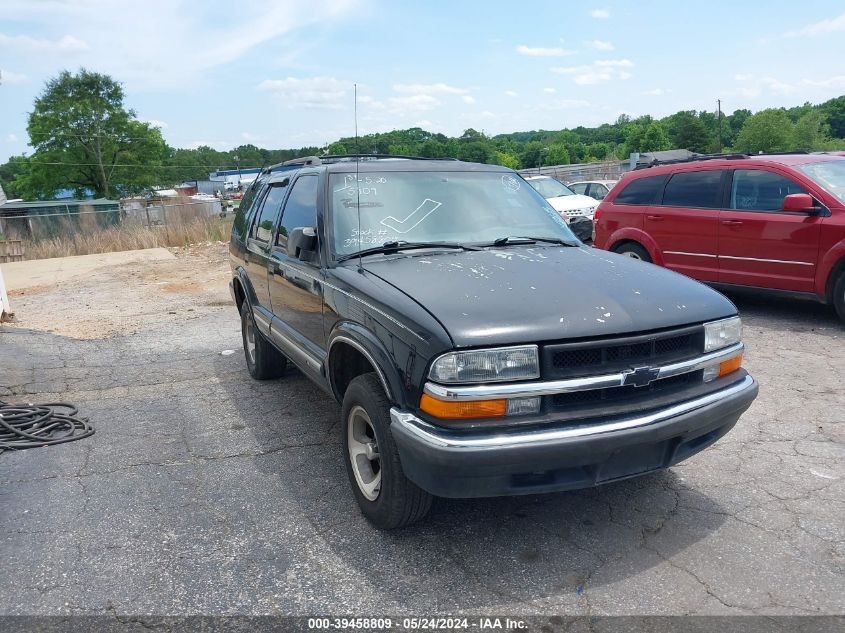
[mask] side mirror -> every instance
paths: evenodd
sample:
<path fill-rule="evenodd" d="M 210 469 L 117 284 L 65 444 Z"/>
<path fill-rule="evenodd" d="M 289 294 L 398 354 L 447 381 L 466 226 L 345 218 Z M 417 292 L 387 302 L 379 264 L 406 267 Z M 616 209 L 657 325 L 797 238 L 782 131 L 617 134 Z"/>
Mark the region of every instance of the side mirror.
<path fill-rule="evenodd" d="M 301 260 L 308 261 L 312 259 L 315 254 L 317 244 L 316 227 L 298 227 L 292 229 L 287 241 L 287 250 L 288 254 Z"/>
<path fill-rule="evenodd" d="M 789 212 L 805 212 L 809 213 L 817 210 L 813 199 L 811 195 L 804 193 L 798 193 L 794 194 L 790 194 L 784 197 L 781 210 Z"/>

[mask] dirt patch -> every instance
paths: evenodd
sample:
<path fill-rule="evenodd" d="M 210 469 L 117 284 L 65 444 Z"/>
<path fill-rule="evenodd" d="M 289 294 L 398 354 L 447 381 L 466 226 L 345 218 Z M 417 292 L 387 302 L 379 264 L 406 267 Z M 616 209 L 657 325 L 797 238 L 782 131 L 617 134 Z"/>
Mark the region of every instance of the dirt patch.
<path fill-rule="evenodd" d="M 233 309 L 228 287 L 230 272 L 228 260 L 228 245 L 221 241 L 171 249 L 176 259 L 144 262 L 132 262 L 97 269 L 84 276 L 61 282 L 54 286 L 40 286 L 12 292 L 15 326 L 49 332 L 80 339 L 96 339 L 129 334 L 154 324 L 183 320 L 201 306 L 222 309 Z M 61 314 L 57 314 L 55 302 L 57 293 L 68 298 L 62 305 Z"/>

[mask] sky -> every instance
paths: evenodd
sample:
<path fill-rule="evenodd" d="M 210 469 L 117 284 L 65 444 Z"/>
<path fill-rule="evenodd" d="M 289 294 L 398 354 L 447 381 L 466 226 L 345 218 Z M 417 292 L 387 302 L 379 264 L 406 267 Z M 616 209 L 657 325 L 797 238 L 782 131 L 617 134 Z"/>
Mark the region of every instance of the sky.
<path fill-rule="evenodd" d="M 0 160 L 28 151 L 27 115 L 46 81 L 63 70 L 87 69 L 109 74 L 124 84 L 127 106 L 159 129 L 173 147 L 208 145 L 223 151 L 247 143 L 270 149 L 320 145 L 354 134 L 353 84 L 358 85 L 358 130 L 362 134 L 414 127 L 456 136 L 469 127 L 491 134 L 538 129 L 556 129 L 614 121 L 620 114 L 664 116 L 683 109 L 715 110 L 718 97 L 724 111 L 817 103 L 845 93 L 845 4 L 839 0 L 744 2 L 651 1 L 643 2 L 534 0 L 530 3 L 463 0 L 243 0 L 223 2 L 194 0 L 0 0 Z"/>

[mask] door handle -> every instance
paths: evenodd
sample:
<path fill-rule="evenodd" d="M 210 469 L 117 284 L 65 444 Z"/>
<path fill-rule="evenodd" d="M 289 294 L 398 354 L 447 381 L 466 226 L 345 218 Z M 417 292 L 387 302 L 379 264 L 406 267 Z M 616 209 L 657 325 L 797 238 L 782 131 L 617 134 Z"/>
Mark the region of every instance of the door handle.
<path fill-rule="evenodd" d="M 280 275 L 278 276 L 284 277 L 285 275 L 284 270 L 278 262 L 271 262 L 270 266 L 271 274 Z"/>
<path fill-rule="evenodd" d="M 728 226 L 739 226 L 743 224 L 744 223 L 740 220 L 721 220 L 721 224 Z"/>
<path fill-rule="evenodd" d="M 665 218 L 661 215 L 646 215 L 647 219 L 654 221 L 661 221 Z"/>

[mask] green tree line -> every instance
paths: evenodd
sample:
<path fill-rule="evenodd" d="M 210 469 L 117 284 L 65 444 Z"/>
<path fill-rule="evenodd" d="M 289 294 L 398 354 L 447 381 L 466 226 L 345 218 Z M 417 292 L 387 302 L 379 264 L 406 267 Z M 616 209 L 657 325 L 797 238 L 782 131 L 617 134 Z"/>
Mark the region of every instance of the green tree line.
<path fill-rule="evenodd" d="M 158 129 L 137 119 L 135 112 L 125 105 L 122 85 L 111 77 L 82 69 L 76 75 L 66 71 L 47 83 L 29 116 L 27 129 L 33 154 L 14 156 L 0 166 L 0 183 L 10 198 L 49 199 L 59 190 L 72 189 L 80 198 L 89 190 L 99 197 L 116 197 L 141 192 L 155 186 L 171 186 L 184 181 L 207 178 L 209 170 L 260 167 L 307 155 L 365 153 L 453 158 L 467 161 L 500 164 L 514 169 L 628 158 L 629 154 L 681 148 L 702 153 L 733 151 L 748 153 L 845 149 L 845 95 L 815 105 L 808 103 L 790 108 L 770 108 L 755 113 L 743 108 L 728 114 L 693 110 L 677 112 L 664 118 L 619 116 L 614 122 L 592 127 L 581 126 L 556 130 L 539 130 L 490 136 L 471 128 L 455 138 L 417 128 L 342 138 L 322 148 L 264 149 L 248 143 L 224 152 L 205 146 L 190 149 L 169 147 Z"/>

